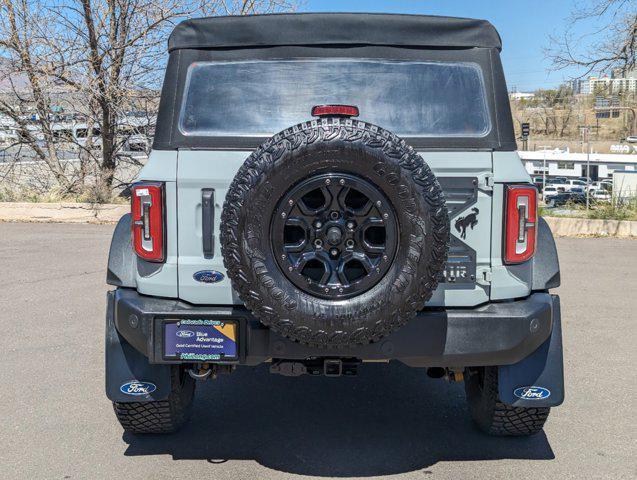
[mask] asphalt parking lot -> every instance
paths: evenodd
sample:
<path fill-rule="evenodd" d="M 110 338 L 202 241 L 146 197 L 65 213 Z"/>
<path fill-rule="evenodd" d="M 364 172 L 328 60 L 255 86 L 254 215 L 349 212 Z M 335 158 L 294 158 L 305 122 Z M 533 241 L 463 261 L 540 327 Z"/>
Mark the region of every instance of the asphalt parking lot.
<path fill-rule="evenodd" d="M 486 437 L 476 430 L 469 419 L 462 386 L 428 379 L 423 372 L 397 364 L 365 366 L 357 378 L 288 378 L 269 375 L 264 368 L 242 370 L 199 387 L 192 422 L 177 435 L 137 437 L 123 434 L 104 395 L 103 352 L 106 262 L 112 226 L 84 225 L 0 223 L 0 454 L 0 479 L 94 479 L 103 478 L 148 479 L 203 478 L 218 479 L 275 479 L 325 477 L 354 478 L 387 477 L 404 479 L 575 478 L 637 478 L 637 347 L 637 241 L 613 239 L 558 239 L 563 285 L 558 291 L 562 298 L 567 401 L 553 411 L 544 432 L 531 438 L 503 439 Z"/>

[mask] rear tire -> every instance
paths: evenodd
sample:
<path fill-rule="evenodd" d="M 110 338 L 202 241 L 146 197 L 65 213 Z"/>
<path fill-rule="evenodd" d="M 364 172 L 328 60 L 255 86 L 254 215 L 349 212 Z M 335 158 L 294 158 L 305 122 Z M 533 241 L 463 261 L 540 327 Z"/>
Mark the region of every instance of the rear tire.
<path fill-rule="evenodd" d="M 167 400 L 144 402 L 113 402 L 114 411 L 118 420 L 125 431 L 136 434 L 157 433 L 173 433 L 183 426 L 187 421 L 190 415 L 192 402 L 194 397 L 195 382 L 184 369 L 174 365 L 171 370 L 171 392 Z"/>
<path fill-rule="evenodd" d="M 481 367 L 467 372 L 465 383 L 465 390 L 472 418 L 480 429 L 487 434 L 495 436 L 527 436 L 535 434 L 541 431 L 550 412 L 550 407 L 542 407 L 530 408 L 509 406 L 500 402 L 498 395 L 498 367 Z"/>

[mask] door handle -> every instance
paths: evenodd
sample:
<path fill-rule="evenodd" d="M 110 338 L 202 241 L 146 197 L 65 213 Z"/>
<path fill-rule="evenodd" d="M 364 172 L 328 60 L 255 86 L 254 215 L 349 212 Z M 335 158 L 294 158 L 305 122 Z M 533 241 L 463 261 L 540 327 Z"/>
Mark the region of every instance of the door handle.
<path fill-rule="evenodd" d="M 213 258 L 214 254 L 214 189 L 206 188 L 208 189 L 202 189 L 202 242 L 204 258 Z"/>

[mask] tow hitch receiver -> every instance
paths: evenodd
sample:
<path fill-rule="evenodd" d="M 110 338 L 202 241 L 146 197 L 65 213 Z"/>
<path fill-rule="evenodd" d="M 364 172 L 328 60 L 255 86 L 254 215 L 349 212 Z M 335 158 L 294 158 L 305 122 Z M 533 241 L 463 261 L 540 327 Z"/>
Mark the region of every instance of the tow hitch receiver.
<path fill-rule="evenodd" d="M 324 376 L 336 377 L 341 376 L 343 372 L 343 365 L 341 359 L 329 359 L 324 361 Z"/>
<path fill-rule="evenodd" d="M 356 359 L 329 359 L 316 358 L 300 361 L 275 360 L 270 367 L 270 373 L 288 376 L 298 376 L 306 374 L 317 376 L 323 375 L 328 377 L 353 376 L 357 375 L 357 368 L 360 361 Z"/>

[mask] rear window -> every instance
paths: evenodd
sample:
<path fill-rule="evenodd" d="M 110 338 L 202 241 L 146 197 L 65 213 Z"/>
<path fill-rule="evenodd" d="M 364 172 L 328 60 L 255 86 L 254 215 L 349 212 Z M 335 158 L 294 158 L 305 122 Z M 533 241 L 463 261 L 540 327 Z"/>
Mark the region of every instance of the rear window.
<path fill-rule="evenodd" d="M 196 63 L 189 67 L 186 86 L 180 114 L 179 127 L 183 135 L 204 136 L 269 136 L 293 125 L 308 120 L 312 106 L 324 104 L 343 104 L 358 106 L 361 119 L 379 125 L 400 135 L 414 137 L 481 137 L 487 135 L 491 128 L 482 73 L 477 64 L 456 62 L 397 62 L 372 60 L 330 59 L 326 60 L 288 60 Z"/>

